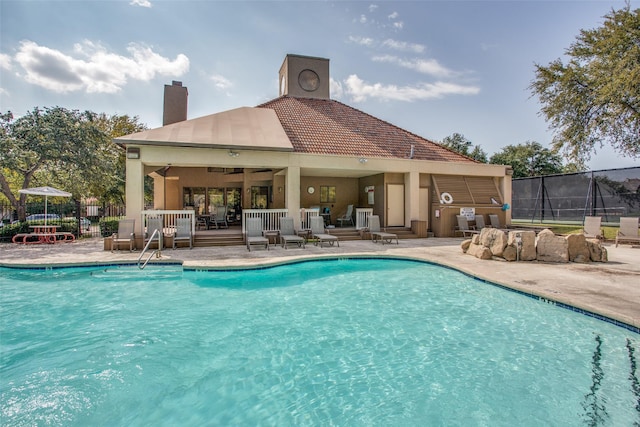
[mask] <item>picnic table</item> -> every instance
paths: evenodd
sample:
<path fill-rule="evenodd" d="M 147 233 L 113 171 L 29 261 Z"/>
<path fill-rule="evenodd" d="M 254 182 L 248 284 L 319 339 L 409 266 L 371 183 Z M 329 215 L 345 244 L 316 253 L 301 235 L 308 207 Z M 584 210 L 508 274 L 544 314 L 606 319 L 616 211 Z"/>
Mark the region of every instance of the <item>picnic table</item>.
<path fill-rule="evenodd" d="M 58 232 L 57 230 L 59 226 L 55 225 L 35 225 L 29 227 L 32 231 L 29 233 L 20 233 L 15 235 L 12 240 L 13 243 L 30 244 L 41 244 L 45 243 L 49 244 L 53 244 L 61 242 L 71 242 L 75 241 L 75 234 L 68 232 Z"/>

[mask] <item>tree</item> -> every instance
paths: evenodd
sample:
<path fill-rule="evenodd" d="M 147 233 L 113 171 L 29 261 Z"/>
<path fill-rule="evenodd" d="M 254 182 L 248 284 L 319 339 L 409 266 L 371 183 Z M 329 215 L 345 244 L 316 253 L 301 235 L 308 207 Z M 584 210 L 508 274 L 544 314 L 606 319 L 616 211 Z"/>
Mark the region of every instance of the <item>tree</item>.
<path fill-rule="evenodd" d="M 33 186 L 48 185 L 61 188 L 72 193 L 74 198 L 78 199 L 82 196 L 101 196 L 106 194 L 111 183 L 119 180 L 124 181 L 124 167 L 119 165 L 125 161 L 123 151 L 112 142 L 112 135 L 108 132 L 126 131 L 139 128 L 134 117 L 130 128 L 120 122 L 132 122 L 127 116 L 110 118 L 87 111 L 73 111 L 58 107 L 40 109 L 36 107 L 25 115 L 15 120 L 11 111 L 0 115 L 0 191 L 17 211 L 19 219 L 24 219 L 25 194 L 17 194 L 17 190 Z"/>
<path fill-rule="evenodd" d="M 478 161 L 483 163 L 487 163 L 487 155 L 478 144 L 471 149 L 473 145 L 471 141 L 465 138 L 463 134 L 455 133 L 450 136 L 444 138 L 441 143 L 444 146 L 452 150 Z"/>
<path fill-rule="evenodd" d="M 562 160 L 561 156 L 550 150 L 543 147 L 538 142 L 526 142 L 525 144 L 511 145 L 503 148 L 501 152 L 494 154 L 490 159 L 490 164 L 499 164 L 510 165 L 514 171 L 513 178 L 536 176 L 554 174 L 563 172 Z"/>
<path fill-rule="evenodd" d="M 618 11 L 613 10 L 606 16 L 602 27 L 591 30 L 583 30 L 567 51 L 569 59 L 565 65 L 559 58 L 546 67 L 536 64 L 536 76 L 530 87 L 533 94 L 538 96 L 542 104 L 541 113 L 550 124 L 550 129 L 554 130 L 553 148 L 564 152 L 571 161 L 586 162 L 597 149 L 609 144 L 620 154 L 634 158 L 640 157 L 640 8 L 632 11 L 628 2 L 626 8 Z"/>

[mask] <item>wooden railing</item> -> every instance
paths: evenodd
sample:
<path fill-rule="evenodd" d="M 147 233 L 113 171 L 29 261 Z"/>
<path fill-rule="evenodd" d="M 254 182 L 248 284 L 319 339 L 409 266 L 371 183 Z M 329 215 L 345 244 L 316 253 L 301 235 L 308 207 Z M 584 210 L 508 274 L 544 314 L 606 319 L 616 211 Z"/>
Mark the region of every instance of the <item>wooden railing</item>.
<path fill-rule="evenodd" d="M 195 210 L 143 210 L 141 213 L 141 222 L 143 232 L 146 228 L 147 218 L 152 217 L 163 217 L 163 233 L 166 235 L 171 235 L 175 232 L 176 226 L 176 218 L 189 218 L 191 223 L 191 231 L 192 235 L 195 235 Z"/>
<path fill-rule="evenodd" d="M 373 208 L 356 208 L 356 229 L 360 230 L 358 229 L 368 228 L 368 217 L 373 214 Z"/>

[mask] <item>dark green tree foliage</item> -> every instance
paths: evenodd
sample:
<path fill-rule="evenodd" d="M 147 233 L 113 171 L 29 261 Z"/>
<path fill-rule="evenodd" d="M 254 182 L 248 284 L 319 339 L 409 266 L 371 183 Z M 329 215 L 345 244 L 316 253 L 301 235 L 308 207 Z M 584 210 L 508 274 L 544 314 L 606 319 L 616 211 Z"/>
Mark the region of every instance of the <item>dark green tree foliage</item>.
<path fill-rule="evenodd" d="M 450 136 L 444 138 L 441 143 L 444 146 L 452 150 L 478 161 L 483 163 L 487 163 L 487 153 L 479 146 L 473 146 L 472 142 L 464 137 L 464 135 L 457 133 L 455 133 Z"/>
<path fill-rule="evenodd" d="M 526 142 L 525 144 L 511 145 L 503 148 L 501 152 L 495 153 L 490 159 L 490 164 L 500 164 L 509 165 L 514 169 L 513 178 L 536 176 L 563 173 L 562 159 L 559 155 L 550 150 L 543 147 L 538 142 Z"/>
<path fill-rule="evenodd" d="M 16 120 L 11 112 L 0 114 L 0 191 L 18 212 L 19 218 L 23 220 L 25 196 L 18 193 L 18 189 L 48 185 L 53 186 L 72 193 L 75 199 L 85 196 L 103 197 L 108 194 L 113 182 L 124 181 L 124 152 L 112 142 L 112 136 L 119 136 L 117 132 L 142 129 L 136 124 L 137 118 L 130 119 L 126 116 L 110 118 L 87 111 L 82 112 L 58 107 L 51 108 L 36 108 Z M 125 127 L 121 122 L 129 123 Z"/>
<path fill-rule="evenodd" d="M 590 30 L 583 30 L 567 51 L 568 63 L 558 59 L 546 66 L 536 65 L 536 76 L 530 87 L 533 94 L 538 96 L 542 105 L 541 112 L 554 132 L 553 148 L 565 153 L 570 160 L 583 164 L 600 148 L 609 146 L 622 155 L 634 158 L 640 157 L 640 9 L 631 10 L 629 2 L 625 8 L 617 11 L 613 10 L 605 16 L 602 27 Z"/>

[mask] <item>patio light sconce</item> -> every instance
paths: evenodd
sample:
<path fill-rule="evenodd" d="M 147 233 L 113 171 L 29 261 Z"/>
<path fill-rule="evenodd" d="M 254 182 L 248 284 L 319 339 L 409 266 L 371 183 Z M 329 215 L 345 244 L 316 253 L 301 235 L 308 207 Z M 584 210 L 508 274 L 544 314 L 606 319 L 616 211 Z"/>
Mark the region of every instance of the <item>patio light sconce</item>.
<path fill-rule="evenodd" d="M 229 156 L 233 158 L 237 158 L 238 157 L 240 153 L 232 150 L 229 150 L 228 153 Z"/>
<path fill-rule="evenodd" d="M 128 159 L 140 159 L 140 148 L 136 147 L 129 147 L 127 148 L 126 157 Z"/>
<path fill-rule="evenodd" d="M 363 157 L 359 158 L 358 161 L 362 164 L 363 164 L 367 163 L 368 159 Z"/>

